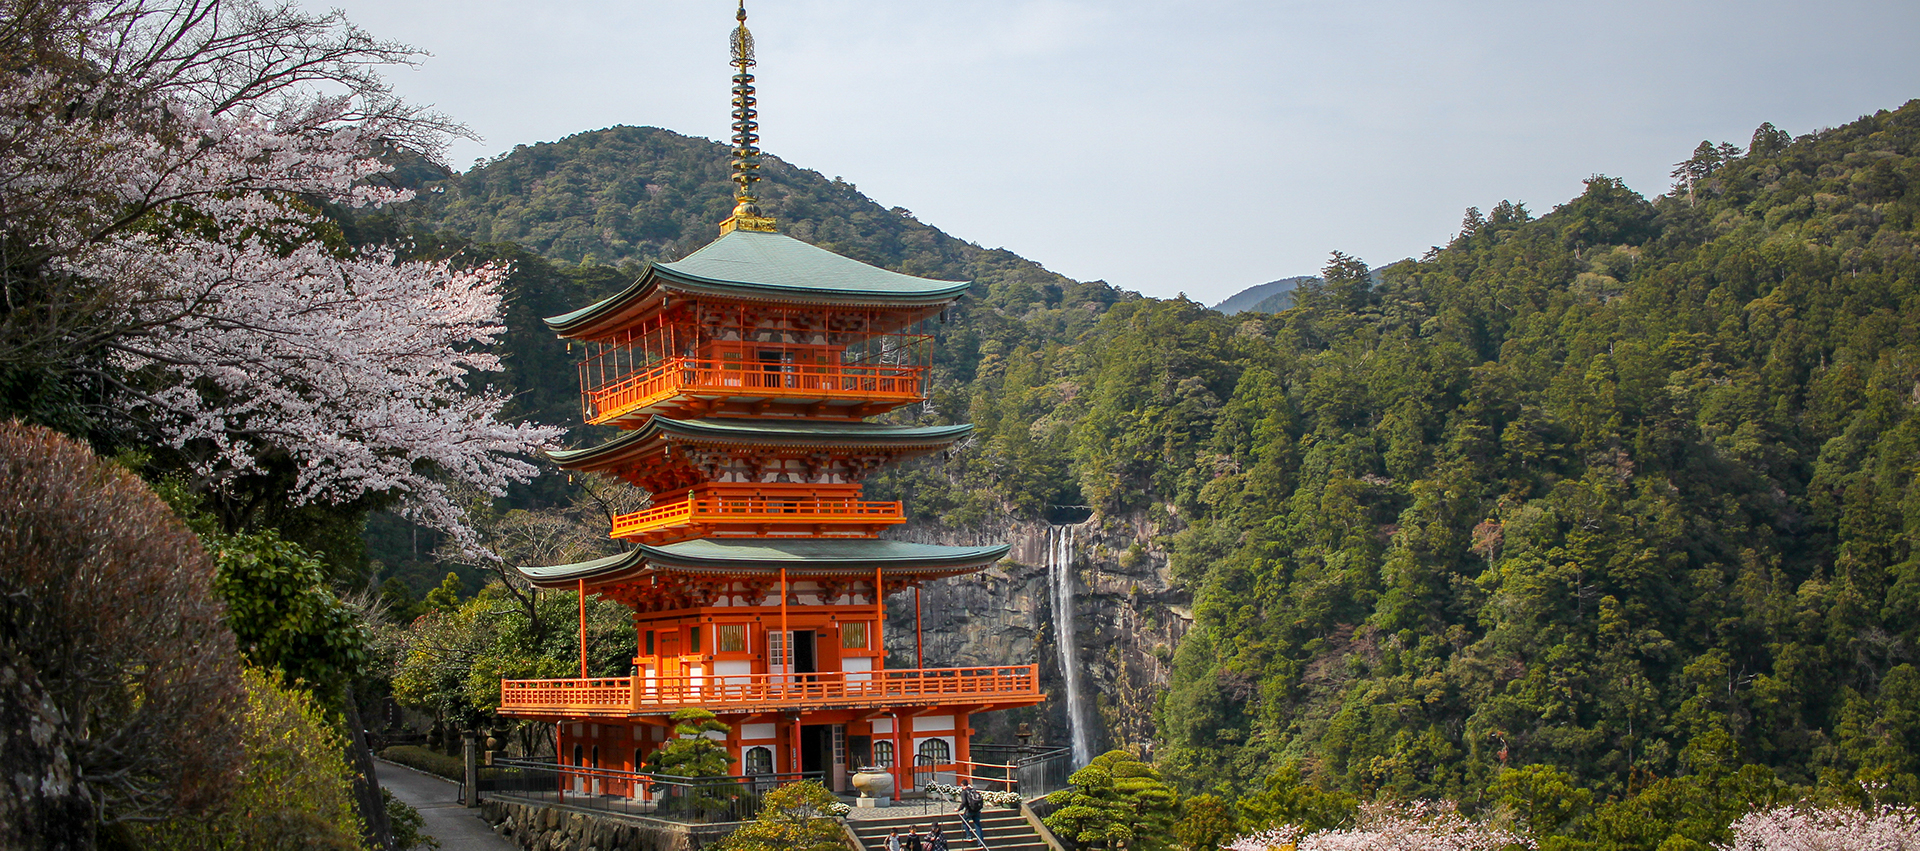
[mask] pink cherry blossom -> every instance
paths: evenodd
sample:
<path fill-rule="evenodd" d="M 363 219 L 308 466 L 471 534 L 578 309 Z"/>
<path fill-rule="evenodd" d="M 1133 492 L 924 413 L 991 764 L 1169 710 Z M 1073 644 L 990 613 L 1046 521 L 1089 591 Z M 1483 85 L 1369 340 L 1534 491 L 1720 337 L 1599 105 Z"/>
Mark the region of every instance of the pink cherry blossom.
<path fill-rule="evenodd" d="M 1445 801 L 1415 801 L 1407 804 L 1373 803 L 1362 805 L 1354 827 L 1308 833 L 1296 826 L 1285 826 L 1238 838 L 1226 847 L 1231 851 L 1497 851 L 1510 848 L 1533 848 L 1532 839 L 1462 817 L 1453 803 Z"/>
<path fill-rule="evenodd" d="M 1734 837 L 1731 843 L 1715 846 L 1725 851 L 1920 851 L 1920 813 L 1910 806 L 1877 806 L 1871 809 L 1819 807 L 1801 805 L 1756 811 L 1732 824 Z"/>
<path fill-rule="evenodd" d="M 343 502 L 374 493 L 399 495 L 407 515 L 448 532 L 464 556 L 487 557 L 449 493 L 450 484 L 495 495 L 538 472 L 523 456 L 559 436 L 557 428 L 501 421 L 507 395 L 479 378 L 501 366 L 489 349 L 500 338 L 502 267 L 399 260 L 390 248 L 351 252 L 322 238 L 329 226 L 310 201 L 362 206 L 405 201 L 411 193 L 368 181 L 388 169 L 374 156 L 375 146 L 432 138 L 447 124 L 394 100 L 370 68 L 411 59 L 411 50 L 369 39 L 338 17 L 242 0 L 72 3 L 48 37 L 76 52 L 68 69 L 7 72 L 0 88 L 0 243 L 8 248 L 5 311 L 0 314 L 0 361 L 49 363 L 93 376 L 134 426 L 185 454 L 204 486 L 215 489 L 255 472 L 266 456 L 290 458 L 296 471 L 293 502 Z"/>

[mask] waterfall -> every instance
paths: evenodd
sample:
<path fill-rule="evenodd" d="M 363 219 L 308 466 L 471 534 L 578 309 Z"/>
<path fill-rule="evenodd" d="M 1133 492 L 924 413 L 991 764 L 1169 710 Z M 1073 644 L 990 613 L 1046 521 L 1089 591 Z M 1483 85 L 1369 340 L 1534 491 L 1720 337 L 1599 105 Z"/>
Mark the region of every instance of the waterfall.
<path fill-rule="evenodd" d="M 1048 536 L 1047 567 L 1052 590 L 1055 636 L 1059 665 L 1064 682 L 1073 764 L 1076 768 L 1088 764 L 1093 757 L 1091 740 L 1082 707 L 1078 650 L 1074 621 L 1072 562 L 1073 558 L 1074 530 L 1072 526 L 1050 526 Z"/>

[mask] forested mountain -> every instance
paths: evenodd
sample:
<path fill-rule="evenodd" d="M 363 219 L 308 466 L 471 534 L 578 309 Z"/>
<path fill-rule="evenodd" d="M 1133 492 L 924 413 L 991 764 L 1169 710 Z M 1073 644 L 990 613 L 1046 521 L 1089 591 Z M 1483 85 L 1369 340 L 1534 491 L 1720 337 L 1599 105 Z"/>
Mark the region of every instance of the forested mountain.
<path fill-rule="evenodd" d="M 1920 103 L 1797 139 L 1763 125 L 1746 151 L 1707 144 L 1682 166 L 1683 189 L 1651 202 L 1605 177 L 1538 220 L 1516 203 L 1468 213 L 1459 236 L 1429 256 L 1378 271 L 1339 255 L 1283 315 L 1226 317 L 1180 301 L 1119 304 L 1087 337 L 975 383 L 973 417 L 989 447 L 1017 458 L 1002 470 L 1056 469 L 1108 518 L 1144 510 L 1171 548 L 1174 576 L 1193 594 L 1195 622 L 1175 653 L 1173 683 L 1158 712 L 1161 766 L 1194 788 L 1257 789 L 1276 764 L 1296 759 L 1308 776 L 1355 793 L 1455 797 L 1485 803 L 1502 768 L 1543 763 L 1610 803 L 1598 819 L 1619 835 L 1596 847 L 1653 847 L 1674 832 L 1703 843 L 1733 813 L 1781 783 L 1876 781 L 1910 800 L 1920 768 L 1920 675 L 1913 663 L 1920 632 L 1920 415 L 1920 258 L 1915 251 Z M 963 486 L 987 461 L 978 455 L 957 465 Z M 986 474 L 1015 500 L 1026 483 Z"/>
<path fill-rule="evenodd" d="M 1259 791 L 1289 761 L 1311 782 L 1363 795 L 1444 796 L 1490 805 L 1513 767 L 1592 791 L 1591 808 L 1575 795 L 1553 826 L 1592 848 L 1700 847 L 1746 806 L 1793 785 L 1886 782 L 1882 794 L 1912 800 L 1920 773 L 1920 483 L 1920 102 L 1796 139 L 1763 124 L 1745 149 L 1704 143 L 1681 167 L 1676 191 L 1650 200 L 1603 176 L 1542 217 L 1513 202 L 1468 212 L 1458 237 L 1425 257 L 1376 270 L 1337 253 L 1319 278 L 1300 282 L 1289 311 L 1228 316 L 1188 301 L 1144 299 L 1064 279 L 1005 252 L 979 249 L 863 199 L 849 185 L 775 163 L 764 203 L 790 234 L 892 269 L 978 282 L 942 340 L 932 404 L 902 417 L 975 423 L 979 437 L 951 458 L 887 474 L 875 488 L 909 500 L 911 514 L 962 526 L 1004 516 L 1041 520 L 1060 505 L 1090 505 L 1099 524 L 1140 529 L 1136 548 L 1093 560 L 1166 559 L 1176 588 L 1163 610 L 1191 598 L 1193 623 L 1171 655 L 1172 680 L 1155 715 L 1157 764 L 1190 790 Z M 522 241 L 560 261 L 669 258 L 708 240 L 728 198 L 719 146 L 656 130 L 617 128 L 519 151 L 444 183 L 423 220 L 436 228 Z"/>
<path fill-rule="evenodd" d="M 1291 293 L 1306 282 L 1314 280 L 1313 276 L 1295 276 L 1274 281 L 1248 288 L 1215 305 L 1211 309 L 1230 315 L 1243 312 L 1280 312 L 1291 307 Z"/>

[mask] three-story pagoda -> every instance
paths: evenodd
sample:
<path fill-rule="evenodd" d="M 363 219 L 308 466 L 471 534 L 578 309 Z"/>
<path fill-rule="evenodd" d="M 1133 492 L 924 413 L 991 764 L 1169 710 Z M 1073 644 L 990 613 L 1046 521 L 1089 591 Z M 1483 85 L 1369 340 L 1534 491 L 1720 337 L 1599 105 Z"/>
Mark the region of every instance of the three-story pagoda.
<path fill-rule="evenodd" d="M 736 207 L 717 240 L 677 262 L 652 264 L 622 293 L 546 322 L 561 336 L 588 346 L 580 371 L 585 421 L 618 426 L 624 433 L 598 447 L 549 453 L 564 469 L 615 476 L 651 494 L 650 508 L 614 519 L 612 536 L 632 543 L 621 555 L 576 564 L 519 568 L 534 585 L 615 599 L 633 608 L 638 648 L 631 677 L 597 678 L 580 679 L 503 681 L 501 715 L 557 722 L 561 763 L 634 772 L 671 734 L 671 714 L 686 707 L 706 708 L 730 727 L 725 745 L 743 775 L 809 774 L 844 792 L 852 772 L 870 764 L 893 772 L 896 791 L 912 786 L 914 770 L 967 774 L 972 716 L 1042 701 L 1035 666 L 893 669 L 885 664 L 885 599 L 929 580 L 972 573 L 1003 558 L 1007 546 L 938 547 L 879 538 L 881 531 L 906 521 L 900 503 L 863 500 L 860 482 L 883 465 L 944 450 L 970 431 L 971 425 L 912 427 L 868 422 L 868 418 L 923 400 L 930 323 L 965 292 L 968 283 L 926 279 L 879 269 L 779 234 L 752 197 L 759 157 L 752 85 L 752 47 L 742 8 L 733 38 Z M 585 792 L 643 796 L 645 789 L 605 783 Z"/>

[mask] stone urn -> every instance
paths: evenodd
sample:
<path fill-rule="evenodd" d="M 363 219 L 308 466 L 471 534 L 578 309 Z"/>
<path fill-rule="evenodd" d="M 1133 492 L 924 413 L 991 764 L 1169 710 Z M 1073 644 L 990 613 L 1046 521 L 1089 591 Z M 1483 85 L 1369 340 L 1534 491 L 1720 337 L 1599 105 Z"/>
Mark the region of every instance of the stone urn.
<path fill-rule="evenodd" d="M 894 779 L 891 773 L 881 768 L 869 766 L 860 768 L 851 778 L 851 785 L 861 793 L 857 803 L 863 807 L 884 807 L 889 805 L 894 787 Z"/>

